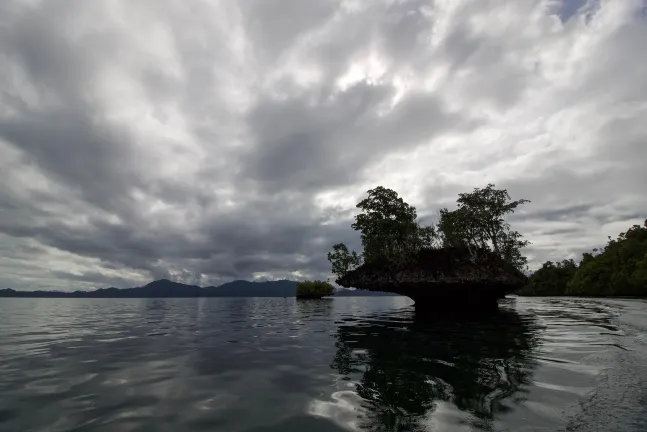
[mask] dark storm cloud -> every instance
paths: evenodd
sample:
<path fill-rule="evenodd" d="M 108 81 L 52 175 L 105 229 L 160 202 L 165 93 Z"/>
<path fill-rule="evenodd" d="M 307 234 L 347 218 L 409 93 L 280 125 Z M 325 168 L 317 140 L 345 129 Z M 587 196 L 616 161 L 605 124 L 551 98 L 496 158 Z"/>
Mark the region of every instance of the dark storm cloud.
<path fill-rule="evenodd" d="M 589 13 L 599 6 L 599 0 L 561 0 L 563 1 L 558 1 L 556 5 L 555 4 L 556 11 L 559 16 L 563 21 L 567 21 L 572 17 L 577 15 L 578 13 L 582 13 L 584 8 Z"/>
<path fill-rule="evenodd" d="M 550 221 L 571 220 L 587 215 L 594 206 L 591 204 L 580 204 L 576 205 L 573 205 L 560 208 L 551 208 L 543 210 L 540 210 L 524 214 L 523 209 L 511 217 L 512 220 L 526 219 L 530 217 L 543 221 Z"/>
<path fill-rule="evenodd" d="M 115 197 L 125 192 L 130 185 L 136 186 L 139 182 L 135 173 L 128 169 L 133 160 L 133 152 L 127 137 L 105 121 L 91 101 L 84 98 L 84 92 L 92 83 L 92 75 L 100 69 L 105 60 L 98 54 L 114 41 L 98 38 L 91 49 L 70 42 L 59 29 L 66 24 L 64 2 L 47 2 L 42 11 L 38 9 L 28 12 L 16 13 L 16 19 L 8 26 L 1 26 L 0 35 L 4 55 L 15 62 L 11 63 L 46 100 L 50 99 L 54 109 L 24 104 L 15 104 L 19 114 L 0 120 L 0 137 L 20 148 L 28 160 L 36 164 L 51 175 L 86 193 L 86 198 L 108 206 Z M 52 20 L 54 16 L 62 21 Z"/>
<path fill-rule="evenodd" d="M 305 36 L 313 29 L 325 24 L 334 14 L 342 2 L 326 0 L 314 0 L 306 2 L 299 0 L 251 0 L 243 3 L 241 13 L 243 17 L 246 31 L 251 37 L 254 48 L 254 54 L 265 61 L 270 62 L 276 61 L 283 54 L 291 48 L 298 39 Z"/>
<path fill-rule="evenodd" d="M 347 196 L 359 197 L 369 188 L 382 183 L 415 200 L 423 221 L 433 221 L 440 207 L 453 205 L 457 194 L 492 182 L 509 189 L 513 197 L 533 200 L 510 221 L 535 243 L 529 250 L 534 264 L 548 256 L 582 252 L 637 218 L 645 207 L 645 138 L 646 62 L 638 53 L 646 31 L 627 2 L 585 7 L 578 1 L 558 3 L 477 1 L 252 1 L 240 3 L 180 2 L 10 1 L 0 3 L 0 190 L 0 287 L 65 289 L 142 284 L 152 278 L 169 278 L 203 285 L 253 277 L 328 277 L 327 250 L 340 240 L 357 250 L 359 237 L 349 226 L 355 211 Z"/>
<path fill-rule="evenodd" d="M 68 272 L 58 271 L 51 271 L 51 276 L 55 278 L 67 280 L 74 282 L 74 281 L 92 284 L 98 288 L 109 287 L 126 288 L 138 286 L 140 281 L 121 277 L 110 277 L 98 272 L 91 272 L 80 274 L 73 274 Z M 72 283 L 70 288 L 74 288 L 74 284 Z"/>
<path fill-rule="evenodd" d="M 133 166 L 133 155 L 130 147 L 123 144 L 127 137 L 120 136 L 116 129 L 94 124 L 87 113 L 77 111 L 73 112 L 62 110 L 51 114 L 42 114 L 34 112 L 25 112 L 23 119 L 7 122 L 0 122 L 0 137 L 20 148 L 29 162 L 34 163 L 54 180 L 62 181 L 71 189 L 75 189 L 91 204 L 109 211 L 130 209 L 128 191 L 142 183 Z"/>
<path fill-rule="evenodd" d="M 242 172 L 243 177 L 251 177 L 263 182 L 261 187 L 273 190 L 282 190 L 286 188 L 312 189 L 343 185 L 356 180 L 365 166 L 393 151 L 405 151 L 413 146 L 420 145 L 450 129 L 455 132 L 477 127 L 478 121 L 447 111 L 433 93 L 413 95 L 402 101 L 386 116 L 379 114 L 380 108 L 385 109 L 394 93 L 394 88 L 361 83 L 339 95 L 334 95 L 331 102 L 310 103 L 308 97 L 287 101 L 264 101 L 251 111 L 249 123 L 255 135 L 255 146 L 246 157 L 248 168 Z"/>

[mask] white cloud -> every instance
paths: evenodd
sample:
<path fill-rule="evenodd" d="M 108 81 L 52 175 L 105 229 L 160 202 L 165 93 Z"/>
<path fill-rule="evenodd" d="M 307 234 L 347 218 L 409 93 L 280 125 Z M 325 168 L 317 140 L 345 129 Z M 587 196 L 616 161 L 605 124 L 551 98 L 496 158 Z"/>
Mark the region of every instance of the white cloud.
<path fill-rule="evenodd" d="M 451 206 L 458 193 L 493 182 L 508 189 L 514 197 L 532 200 L 512 222 L 535 244 L 528 251 L 534 266 L 600 245 L 608 236 L 644 219 L 646 172 L 647 59 L 640 54 L 647 32 L 643 1 L 545 1 L 417 0 L 358 2 L 348 1 L 275 2 L 88 1 L 30 2 L 11 0 L 0 4 L 0 163 L 5 180 L 0 188 L 0 232 L 3 236 L 2 285 L 20 288 L 54 287 L 67 290 L 111 283 L 126 285 L 165 275 L 202 274 L 205 284 L 232 279 L 289 275 L 318 276 L 329 271 L 324 257 L 330 245 L 340 240 L 358 243 L 349 227 L 355 203 L 366 190 L 379 184 L 396 189 L 428 219 L 442 206 Z"/>

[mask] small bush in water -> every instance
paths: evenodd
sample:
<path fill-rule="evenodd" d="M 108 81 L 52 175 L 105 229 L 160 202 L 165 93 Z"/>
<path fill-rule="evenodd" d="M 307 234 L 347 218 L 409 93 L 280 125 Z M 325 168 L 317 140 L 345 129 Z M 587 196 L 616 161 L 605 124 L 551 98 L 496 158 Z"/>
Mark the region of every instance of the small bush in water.
<path fill-rule="evenodd" d="M 330 283 L 323 281 L 318 280 L 312 281 L 308 281 L 297 282 L 296 287 L 296 297 L 320 297 L 332 295 L 334 291 L 334 287 Z"/>

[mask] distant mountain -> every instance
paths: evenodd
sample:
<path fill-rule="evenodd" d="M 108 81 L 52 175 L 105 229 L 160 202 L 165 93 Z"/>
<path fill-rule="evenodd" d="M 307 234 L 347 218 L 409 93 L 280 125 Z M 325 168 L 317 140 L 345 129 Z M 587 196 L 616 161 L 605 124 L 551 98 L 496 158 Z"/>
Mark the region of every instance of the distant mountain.
<path fill-rule="evenodd" d="M 61 298 L 172 298 L 195 297 L 294 297 L 296 292 L 296 282 L 287 280 L 256 282 L 240 280 L 229 282 L 219 286 L 200 287 L 195 285 L 187 285 L 165 279 L 161 279 L 140 287 L 120 289 L 112 287 L 88 291 L 63 292 L 59 291 L 18 291 L 11 289 L 0 290 L 0 297 Z M 335 292 L 335 296 L 343 297 L 356 296 L 388 296 L 393 294 L 360 290 L 340 289 Z"/>
<path fill-rule="evenodd" d="M 242 280 L 235 281 L 226 283 L 217 287 L 210 287 L 204 288 L 208 297 L 294 297 L 296 294 L 296 282 L 287 280 L 270 281 L 260 282 L 253 282 Z"/>

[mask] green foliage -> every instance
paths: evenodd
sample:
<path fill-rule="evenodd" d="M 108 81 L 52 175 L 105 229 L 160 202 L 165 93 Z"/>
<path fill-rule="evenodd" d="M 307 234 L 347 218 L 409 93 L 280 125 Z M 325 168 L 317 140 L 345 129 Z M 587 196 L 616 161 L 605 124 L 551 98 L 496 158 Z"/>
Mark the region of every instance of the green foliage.
<path fill-rule="evenodd" d="M 296 297 L 320 297 L 332 295 L 334 291 L 334 287 L 329 283 L 325 281 L 317 280 L 312 281 L 306 280 L 307 281 L 296 282 Z"/>
<path fill-rule="evenodd" d="M 358 267 L 362 262 L 361 256 L 354 251 L 350 252 L 344 243 L 338 243 L 333 246 L 333 251 L 327 254 L 327 259 L 332 263 L 332 272 L 339 278 L 348 271 Z"/>
<path fill-rule="evenodd" d="M 416 221 L 417 216 L 415 208 L 405 202 L 395 191 L 380 186 L 368 191 L 368 197 L 359 202 L 356 207 L 363 211 L 355 217 L 355 221 L 351 226 L 355 231 L 360 231 L 363 249 L 364 262 L 373 262 L 378 259 L 385 258 L 393 260 L 403 258 L 418 247 L 420 241 L 419 236 L 419 227 Z"/>
<path fill-rule="evenodd" d="M 522 290 L 519 294 L 526 295 L 549 296 L 556 296 L 565 295 L 569 281 L 573 278 L 578 268 L 577 264 L 571 259 L 554 263 L 550 261 L 545 262 L 540 269 L 533 273 L 529 279 L 529 285 Z"/>
<path fill-rule="evenodd" d="M 602 249 L 593 249 L 592 253 L 584 253 L 578 267 L 572 260 L 564 260 L 560 263 L 546 262 L 538 271 L 531 275 L 529 285 L 518 293 L 522 295 L 570 295 L 593 296 L 647 296 L 647 220 L 644 227 L 635 225 L 625 232 L 620 233 L 616 240 L 609 237 L 607 245 Z"/>
<path fill-rule="evenodd" d="M 635 225 L 625 232 L 620 233 L 615 240 L 610 237 L 606 246 L 601 250 L 594 250 L 595 254 L 585 253 L 578 270 L 568 285 L 566 294 L 575 295 L 606 296 L 647 296 L 647 220 L 644 227 Z"/>
<path fill-rule="evenodd" d="M 524 200 L 512 201 L 506 190 L 497 190 L 492 183 L 483 189 L 476 189 L 471 193 L 459 194 L 457 210 L 452 211 L 441 209 L 439 226 L 421 226 L 417 220 L 416 208 L 407 203 L 393 190 L 379 186 L 366 192 L 368 196 L 359 202 L 356 207 L 362 211 L 355 218 L 352 228 L 360 233 L 363 250 L 361 254 L 350 252 L 343 243 L 336 244 L 327 256 L 332 265 L 332 271 L 338 278 L 363 263 L 372 263 L 384 260 L 395 263 L 404 261 L 422 249 L 432 249 L 444 246 L 462 246 L 484 248 L 494 251 L 517 268 L 522 270 L 528 261 L 521 254 L 520 249 L 529 244 L 517 231 L 513 231 L 503 217 L 512 212 L 520 205 L 530 201 Z"/>
<path fill-rule="evenodd" d="M 522 236 L 519 232 L 512 230 L 505 218 L 508 214 L 513 213 L 519 205 L 530 202 L 524 199 L 512 201 L 507 191 L 495 189 L 495 184 L 488 184 L 484 189 L 475 188 L 472 193 L 460 193 L 457 201 L 458 209 L 451 211 L 445 208 L 440 210 L 440 220 L 438 224 L 438 231 L 444 246 L 463 246 L 487 249 L 496 253 L 520 270 L 526 269 L 527 259 L 521 253 L 521 249 L 531 243 L 526 240 L 522 240 Z"/>
<path fill-rule="evenodd" d="M 380 186 L 374 189 L 367 191 L 368 197 L 359 202 L 356 207 L 361 209 L 361 213 L 355 216 L 355 222 L 350 226 L 355 230 L 360 232 L 363 250 L 361 254 L 349 251 L 345 244 L 341 243 L 333 245 L 333 251 L 328 253 L 327 257 L 332 265 L 332 272 L 339 278 L 349 271 L 365 262 L 369 263 L 384 259 L 396 262 L 402 261 L 421 249 L 434 247 L 438 238 L 436 230 L 433 226 L 423 227 L 419 225 L 415 208 L 404 201 L 395 191 Z"/>

